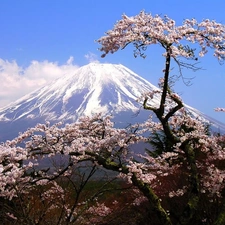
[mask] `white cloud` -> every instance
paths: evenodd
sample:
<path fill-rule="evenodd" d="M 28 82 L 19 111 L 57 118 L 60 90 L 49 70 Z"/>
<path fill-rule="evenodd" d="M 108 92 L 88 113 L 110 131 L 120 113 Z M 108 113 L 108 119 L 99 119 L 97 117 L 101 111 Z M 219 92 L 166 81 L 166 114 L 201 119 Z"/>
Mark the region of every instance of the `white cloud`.
<path fill-rule="evenodd" d="M 72 57 L 71 55 L 67 61 L 67 64 L 70 65 L 73 63 L 74 59 L 73 55 Z"/>
<path fill-rule="evenodd" d="M 77 65 L 73 64 L 73 57 L 71 56 L 64 65 L 60 65 L 56 62 L 50 62 L 46 60 L 41 62 L 33 60 L 28 67 L 24 68 L 18 65 L 16 61 L 10 61 L 4 60 L 0 58 L 0 107 L 3 107 L 13 101 L 14 101 L 28 93 L 48 83 L 53 80 L 66 74 L 73 74 L 78 67 Z"/>
<path fill-rule="evenodd" d="M 89 63 L 96 62 L 94 63 L 99 63 L 99 61 L 97 59 L 97 55 L 91 52 L 89 52 L 89 53 L 85 55 L 85 57 L 88 61 Z"/>

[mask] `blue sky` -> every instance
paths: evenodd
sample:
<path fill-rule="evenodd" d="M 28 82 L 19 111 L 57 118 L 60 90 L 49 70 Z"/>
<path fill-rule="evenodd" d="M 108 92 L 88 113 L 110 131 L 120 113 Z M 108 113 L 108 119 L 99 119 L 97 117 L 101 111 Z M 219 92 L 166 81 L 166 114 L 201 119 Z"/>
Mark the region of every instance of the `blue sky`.
<path fill-rule="evenodd" d="M 103 35 L 107 30 L 111 29 L 117 20 L 121 19 L 121 15 L 124 13 L 130 16 L 136 15 L 142 10 L 152 14 L 166 15 L 175 20 L 177 24 L 181 24 L 184 18 L 194 18 L 200 21 L 207 18 L 225 24 L 225 1 L 221 0 L 190 1 L 164 0 L 151 1 L 149 0 L 115 0 L 111 1 L 101 0 L 20 0 L 0 0 L 0 28 L 1 32 L 0 41 L 0 107 L 3 107 L 13 101 L 27 93 L 66 73 L 72 73 L 77 68 L 95 60 L 102 62 L 115 63 L 120 63 L 126 66 L 155 85 L 157 85 L 159 77 L 161 77 L 164 64 L 159 47 L 149 47 L 147 59 L 134 58 L 132 48 L 125 49 L 103 59 L 100 57 L 102 53 L 98 51 L 99 45 L 94 41 Z M 184 102 L 225 123 L 225 113 L 214 112 L 214 107 L 225 107 L 225 65 L 220 65 L 212 55 L 208 55 L 200 60 L 201 64 L 199 64 L 203 69 L 194 73 L 189 70 L 184 70 L 184 76 L 189 78 L 194 77 L 192 81 L 192 85 L 188 87 L 184 85 L 182 81 L 178 81 L 175 87 L 176 91 L 181 94 Z"/>

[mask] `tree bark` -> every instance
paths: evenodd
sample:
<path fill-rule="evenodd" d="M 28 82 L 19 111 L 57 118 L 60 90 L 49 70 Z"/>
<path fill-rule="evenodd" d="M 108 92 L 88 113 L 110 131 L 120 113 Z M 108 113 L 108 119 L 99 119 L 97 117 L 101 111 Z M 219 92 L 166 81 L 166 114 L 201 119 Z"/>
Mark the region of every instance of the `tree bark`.
<path fill-rule="evenodd" d="M 141 182 L 143 181 L 138 180 L 135 174 L 133 174 L 132 178 L 132 182 L 144 195 L 144 196 L 148 198 L 150 205 L 153 210 L 157 215 L 162 225 L 172 225 L 170 218 L 165 210 L 162 206 L 159 198 L 158 197 L 151 188 L 148 184 Z"/>
<path fill-rule="evenodd" d="M 186 155 L 190 168 L 190 176 L 189 178 L 190 190 L 188 202 L 186 206 L 183 211 L 182 215 L 180 216 L 180 220 L 178 223 L 178 225 L 189 225 L 196 214 L 197 208 L 198 210 L 199 200 L 199 176 L 196 164 L 195 154 L 194 150 L 190 145 L 188 142 L 183 142 L 182 146 L 181 144 L 181 149 L 183 149 Z"/>

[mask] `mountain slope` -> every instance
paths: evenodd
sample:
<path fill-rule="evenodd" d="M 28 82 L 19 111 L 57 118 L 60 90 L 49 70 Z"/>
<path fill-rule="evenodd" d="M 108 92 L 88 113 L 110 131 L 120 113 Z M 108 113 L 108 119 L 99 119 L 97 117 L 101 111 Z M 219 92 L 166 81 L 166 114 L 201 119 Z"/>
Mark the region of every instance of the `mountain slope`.
<path fill-rule="evenodd" d="M 46 117 L 47 120 L 66 120 L 71 119 L 75 120 L 82 115 L 90 115 L 97 112 L 108 113 L 116 113 L 129 110 L 136 111 L 141 105 L 135 101 L 140 96 L 142 92 L 157 88 L 127 68 L 121 65 L 103 64 L 98 64 L 92 63 L 82 67 L 75 72 L 73 76 L 65 76 L 40 89 L 39 89 L 28 95 L 27 95 L 13 103 L 10 106 L 0 109 L 0 121 L 15 121 L 24 118 L 30 119 L 28 118 Z"/>
<path fill-rule="evenodd" d="M 43 124 L 46 120 L 54 122 L 59 121 L 69 122 L 76 121 L 80 116 L 85 115 L 89 116 L 96 113 L 111 114 L 120 117 L 116 119 L 126 123 L 130 122 L 132 115 L 139 111 L 141 106 L 136 100 L 145 92 L 157 89 L 156 87 L 141 77 L 122 65 L 91 63 L 76 70 L 73 76 L 63 76 L 50 84 L 23 97 L 6 107 L 0 109 L 0 141 L 17 135 L 19 131 L 23 131 L 39 122 Z M 221 129 L 225 129 L 224 125 L 203 114 L 196 109 L 186 106 L 189 112 L 195 117 L 200 117 L 205 123 L 209 121 Z M 159 104 L 160 99 L 156 97 L 152 102 L 152 105 Z M 146 118 L 149 113 L 145 111 L 140 115 Z"/>

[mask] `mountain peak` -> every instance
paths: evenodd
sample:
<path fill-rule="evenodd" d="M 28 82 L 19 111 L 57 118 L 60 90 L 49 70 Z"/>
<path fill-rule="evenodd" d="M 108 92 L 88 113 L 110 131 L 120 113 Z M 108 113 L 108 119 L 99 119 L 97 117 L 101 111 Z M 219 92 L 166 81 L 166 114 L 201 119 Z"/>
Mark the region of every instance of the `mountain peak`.
<path fill-rule="evenodd" d="M 116 118 L 120 117 L 120 125 L 123 126 L 135 122 L 133 115 L 138 112 L 142 114 L 141 122 L 149 116 L 149 111 L 140 111 L 141 106 L 136 100 L 145 92 L 159 89 L 126 67 L 120 64 L 111 64 L 91 63 L 76 70 L 73 75 L 66 75 L 39 89 L 23 97 L 6 107 L 0 109 L 0 142 L 8 138 L 7 133 L 15 137 L 19 131 L 24 131 L 29 127 L 36 125 L 36 123 L 43 123 L 47 120 L 53 123 L 59 121 L 70 122 L 74 122 L 81 116 L 89 116 L 100 112 L 104 115 L 111 114 Z M 220 129 L 225 130 L 224 125 L 203 114 L 197 110 L 186 105 L 187 110 L 195 117 L 199 117 L 205 122 L 210 122 Z M 151 104 L 155 106 L 159 105 L 160 99 L 156 97 L 152 100 Z"/>
<path fill-rule="evenodd" d="M 45 117 L 46 120 L 66 120 L 70 119 L 75 120 L 82 115 L 90 115 L 101 111 L 103 114 L 116 113 L 129 110 L 133 112 L 137 111 L 140 107 L 139 103 L 136 102 L 137 98 L 144 92 L 157 88 L 150 83 L 121 64 L 111 64 L 91 63 L 76 70 L 73 75 L 66 75 L 56 80 L 50 84 L 31 93 L 18 100 L 9 106 L 0 110 L 0 120 L 5 121 L 10 120 L 27 119 L 31 119 L 39 117 Z"/>

